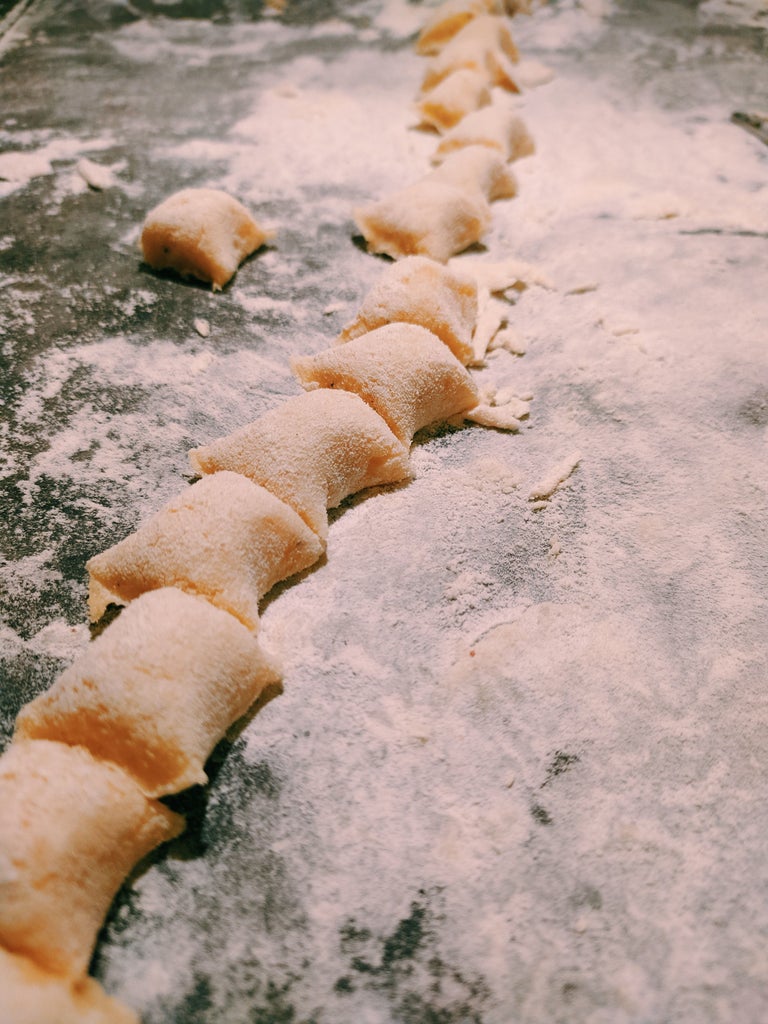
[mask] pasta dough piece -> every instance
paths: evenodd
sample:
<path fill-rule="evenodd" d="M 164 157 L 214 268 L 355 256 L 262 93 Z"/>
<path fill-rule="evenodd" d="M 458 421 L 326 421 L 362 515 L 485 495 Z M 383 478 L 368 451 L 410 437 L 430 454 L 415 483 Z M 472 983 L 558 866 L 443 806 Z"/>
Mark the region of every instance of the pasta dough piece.
<path fill-rule="evenodd" d="M 52 688 L 23 708 L 17 719 L 17 736 L 26 739 L 48 739 L 85 747 L 95 756 L 114 763 L 132 776 L 147 795 L 157 798 L 208 781 L 202 766 L 229 726 L 246 712 L 265 687 L 280 680 L 279 671 L 264 654 L 250 631 L 233 617 L 201 599 L 174 588 L 164 588 L 140 596 L 114 621 L 58 679 Z"/>
<path fill-rule="evenodd" d="M 354 218 L 372 252 L 387 254 L 396 259 L 411 255 L 423 255 L 442 262 L 480 240 L 491 225 L 491 212 L 487 203 L 480 196 L 468 194 L 454 185 L 422 179 L 417 182 L 380 200 L 354 210 Z"/>
<path fill-rule="evenodd" d="M 446 344 L 459 361 L 466 365 L 473 357 L 472 335 L 477 315 L 477 288 L 475 280 L 424 257 L 413 256 L 394 263 L 384 271 L 374 286 L 366 296 L 354 321 L 343 330 L 338 339 L 338 343 L 345 343 L 368 332 L 392 322 L 405 322 L 422 326 L 431 331 Z"/>
<path fill-rule="evenodd" d="M 428 424 L 446 419 L 477 404 L 478 394 L 474 382 L 465 368 L 439 339 L 426 328 L 406 323 L 394 323 L 376 329 L 341 346 L 323 351 L 315 355 L 295 358 L 291 361 L 292 369 L 305 388 L 340 388 L 357 393 L 387 422 L 396 436 L 405 444 L 409 444 L 415 432 Z"/>
<path fill-rule="evenodd" d="M 432 55 L 437 53 L 472 19 L 487 13 L 502 13 L 502 6 L 499 0 L 447 0 L 435 8 L 423 26 L 417 38 L 415 45 L 416 52 L 422 55 Z"/>
<path fill-rule="evenodd" d="M 492 99 L 487 77 L 483 72 L 470 68 L 460 68 L 447 76 L 433 89 L 426 93 L 417 105 L 417 110 L 422 122 L 444 132 L 451 128 L 469 113 L 490 104 Z"/>
<path fill-rule="evenodd" d="M 478 16 L 469 21 L 442 49 L 438 55 L 430 60 L 422 81 L 421 92 L 426 93 L 433 89 L 451 74 L 462 68 L 472 69 L 485 75 L 489 83 L 512 92 L 519 92 L 513 64 L 519 60 L 519 55 L 504 18 L 489 16 Z"/>
<path fill-rule="evenodd" d="M 225 192 L 207 188 L 191 188 L 175 193 L 149 212 L 144 223 L 141 236 L 141 248 L 145 261 L 156 270 L 171 269 L 184 276 L 191 276 L 212 284 L 214 291 L 222 288 L 232 277 L 243 259 L 262 246 L 272 235 L 259 226 L 244 206 Z"/>
<path fill-rule="evenodd" d="M 439 166 L 427 176 L 426 180 L 446 182 L 469 192 L 475 191 L 488 201 L 514 197 L 519 192 L 516 178 L 500 151 L 485 145 L 469 145 L 454 150 L 447 155 Z"/>
<path fill-rule="evenodd" d="M 532 154 L 535 150 L 533 139 L 524 123 L 511 108 L 493 105 L 469 114 L 443 137 L 431 161 L 437 165 L 450 153 L 463 147 L 481 145 L 497 150 L 506 161 L 513 161 Z"/>
<path fill-rule="evenodd" d="M 395 437 L 382 419 L 357 396 L 343 391 L 318 391 L 291 398 L 252 423 L 227 436 L 190 451 L 190 460 L 195 470 L 202 473 L 230 470 L 243 474 L 270 491 L 293 508 L 324 543 L 328 531 L 327 508 L 335 507 L 347 496 L 368 487 L 397 482 L 411 477 L 408 451 Z"/>
<path fill-rule="evenodd" d="M 26 957 L 10 953 L 0 948 L 0 994 L 3 1024 L 140 1024 L 139 1019 L 134 1012 L 106 995 L 94 978 L 84 977 L 74 980 L 51 974 L 38 966 Z"/>
<path fill-rule="evenodd" d="M 156 846 L 180 834 L 184 820 L 159 803 L 148 799 L 129 776 L 113 765 L 95 760 L 87 750 L 45 740 L 14 741 L 0 759 L 0 944 L 11 952 L 25 955 L 52 973 L 75 977 L 85 973 L 100 926 L 112 900 L 129 871 Z"/>
<path fill-rule="evenodd" d="M 227 472 L 209 476 L 186 489 L 134 533 L 86 563 L 90 576 L 89 609 L 92 620 L 100 618 L 109 603 L 126 604 L 144 592 L 166 586 L 176 586 L 205 597 L 252 629 L 258 628 L 258 603 L 274 584 L 312 565 L 322 555 L 322 544 L 291 507 L 241 475 Z"/>

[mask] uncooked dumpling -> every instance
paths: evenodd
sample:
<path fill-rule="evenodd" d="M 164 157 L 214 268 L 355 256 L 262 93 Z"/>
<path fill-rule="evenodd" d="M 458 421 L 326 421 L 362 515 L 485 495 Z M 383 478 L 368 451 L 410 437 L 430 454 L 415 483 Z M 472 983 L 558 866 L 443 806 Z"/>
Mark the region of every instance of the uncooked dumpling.
<path fill-rule="evenodd" d="M 95 756 L 114 763 L 129 773 L 148 796 L 162 796 L 208 781 L 202 766 L 230 725 L 247 711 L 265 687 L 280 680 L 278 669 L 263 653 L 252 633 L 236 619 L 205 601 L 175 588 L 163 588 L 138 597 L 46 691 L 22 709 L 17 721 L 17 736 L 28 739 L 49 739 L 88 748 Z"/>
<path fill-rule="evenodd" d="M 453 128 L 444 135 L 434 154 L 432 162 L 439 163 L 450 153 L 463 147 L 481 145 L 497 150 L 505 160 L 512 161 L 532 154 L 535 149 L 533 139 L 523 121 L 512 109 L 499 105 L 493 105 L 469 114 Z"/>
<path fill-rule="evenodd" d="M 512 92 L 520 92 L 515 78 L 514 63 L 519 59 L 518 52 L 504 19 L 491 16 L 479 16 L 469 21 L 442 49 L 438 55 L 429 61 L 420 90 L 425 93 L 434 88 L 451 74 L 460 69 L 467 68 L 484 73 L 489 83 Z"/>
<path fill-rule="evenodd" d="M 123 605 L 149 590 L 172 585 L 205 597 L 253 629 L 257 629 L 259 600 L 278 582 L 308 567 L 320 557 L 323 546 L 294 510 L 265 489 L 236 473 L 222 473 L 204 478 L 181 493 L 142 526 L 113 547 L 91 558 L 86 565 L 90 575 L 89 607 L 92 620 L 97 620 L 110 602 Z"/>
<path fill-rule="evenodd" d="M 481 240 L 491 224 L 490 206 L 477 194 L 469 194 L 454 185 L 421 180 L 378 201 L 373 202 L 354 211 L 354 218 L 372 252 L 386 254 L 396 259 L 411 255 L 423 255 L 442 262 Z"/>
<path fill-rule="evenodd" d="M 490 104 L 492 97 L 486 73 L 470 68 L 460 68 L 449 75 L 434 88 L 425 94 L 417 104 L 417 110 L 423 124 L 429 125 L 444 133 L 469 113 Z"/>
<path fill-rule="evenodd" d="M 477 192 L 488 201 L 515 197 L 518 190 L 517 180 L 501 151 L 486 145 L 467 145 L 451 151 L 437 168 L 428 175 L 426 180 L 449 183 L 468 192 Z"/>
<path fill-rule="evenodd" d="M 402 322 L 420 325 L 431 331 L 443 341 L 464 365 L 473 359 L 472 334 L 477 316 L 477 287 L 474 279 L 427 258 L 412 255 L 390 265 L 366 296 L 356 317 L 340 334 L 337 342 L 344 343 L 389 323 Z"/>
<path fill-rule="evenodd" d="M 202 473 L 230 470 L 241 473 L 263 486 L 292 507 L 310 528 L 324 541 L 328 532 L 327 508 L 333 508 L 347 496 L 368 487 L 397 482 L 410 477 L 409 453 L 380 417 L 356 395 L 340 391 L 319 391 L 290 398 L 254 422 L 227 436 L 190 451 L 190 459 L 195 470 Z"/>
<path fill-rule="evenodd" d="M 305 388 L 341 388 L 356 393 L 378 412 L 404 444 L 409 444 L 416 431 L 429 424 L 446 419 L 477 404 L 479 394 L 467 370 L 435 335 L 423 327 L 405 323 L 393 323 L 363 335 L 346 344 L 309 356 L 293 358 L 290 365 Z"/>
<path fill-rule="evenodd" d="M 272 234 L 259 226 L 245 207 L 238 201 L 223 191 L 206 188 L 189 188 L 174 194 L 154 208 L 146 217 L 141 234 L 141 247 L 145 261 L 156 270 L 171 269 L 184 276 L 191 276 L 213 285 L 213 290 L 221 289 L 231 278 L 244 258 L 262 246 Z"/>
<path fill-rule="evenodd" d="M 447 0 L 433 9 L 418 35 L 415 45 L 416 52 L 422 55 L 432 55 L 437 53 L 471 20 L 481 15 L 489 13 L 501 13 L 501 0 Z"/>
<path fill-rule="evenodd" d="M 107 996 L 95 979 L 86 976 L 76 979 L 57 976 L 45 970 L 26 957 L 8 952 L 0 947 L 0 1000 L 3 1024 L 140 1024 L 138 1017 L 133 1011 Z"/>
<path fill-rule="evenodd" d="M 96 760 L 83 748 L 42 740 L 24 740 L 12 743 L 0 759 L 0 947 L 27 956 L 48 971 L 77 978 L 87 970 L 95 940 L 112 899 L 130 871 L 151 849 L 179 834 L 184 820 L 161 804 L 147 798 L 127 774 L 110 764 Z"/>

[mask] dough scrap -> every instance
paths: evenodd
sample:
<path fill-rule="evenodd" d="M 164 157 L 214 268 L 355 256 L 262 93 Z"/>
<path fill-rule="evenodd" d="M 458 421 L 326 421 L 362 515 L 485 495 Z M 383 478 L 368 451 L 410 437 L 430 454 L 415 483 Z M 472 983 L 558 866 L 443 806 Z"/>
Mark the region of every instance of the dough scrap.
<path fill-rule="evenodd" d="M 380 417 L 356 395 L 342 391 L 323 390 L 299 395 L 289 399 L 257 420 L 227 436 L 190 451 L 191 466 L 200 473 L 231 470 L 245 475 L 290 505 L 324 544 L 328 532 L 327 508 L 333 508 L 349 495 L 368 487 L 398 482 L 410 478 L 409 453 Z"/>
<path fill-rule="evenodd" d="M 438 146 L 432 159 L 432 163 L 439 164 L 450 153 L 463 147 L 481 145 L 498 150 L 506 161 L 513 161 L 532 154 L 535 150 L 534 141 L 522 119 L 511 109 L 498 105 L 492 105 L 469 114 L 444 136 Z"/>
<path fill-rule="evenodd" d="M 519 59 L 519 55 L 504 18 L 489 15 L 474 17 L 456 34 L 428 64 L 421 84 L 421 94 L 426 93 L 433 89 L 452 73 L 464 67 L 483 73 L 490 84 L 515 93 L 520 92 L 516 79 L 514 65 Z"/>
<path fill-rule="evenodd" d="M 90 559 L 86 566 L 90 574 L 89 609 L 92 620 L 99 619 L 109 603 L 125 604 L 148 591 L 171 585 L 203 596 L 254 630 L 258 627 L 258 601 L 278 582 L 312 565 L 322 555 L 323 545 L 295 512 L 274 494 L 237 473 L 225 472 L 208 476 L 187 488 L 137 530 L 112 547 Z"/>
<path fill-rule="evenodd" d="M 411 255 L 423 255 L 442 262 L 480 240 L 491 226 L 491 213 L 488 204 L 479 196 L 466 193 L 460 188 L 450 184 L 420 179 L 419 181 L 380 200 L 354 210 L 354 218 L 371 251 L 388 255 L 396 259 Z"/>
<path fill-rule="evenodd" d="M 454 185 L 467 192 L 477 192 L 489 202 L 516 196 L 518 192 L 517 179 L 500 151 L 487 145 L 467 145 L 451 151 L 437 168 L 426 176 L 425 180 L 443 182 Z"/>
<path fill-rule="evenodd" d="M 477 287 L 474 280 L 455 270 L 449 270 L 445 265 L 421 256 L 409 256 L 390 265 L 365 297 L 354 321 L 345 327 L 337 339 L 337 343 L 345 343 L 377 328 L 393 322 L 406 322 L 427 328 L 444 342 L 459 361 L 466 365 L 473 357 L 472 334 L 477 316 Z"/>
<path fill-rule="evenodd" d="M 184 820 L 161 804 L 148 799 L 129 776 L 111 764 L 98 761 L 85 749 L 45 740 L 24 740 L 12 743 L 0 759 L 0 944 L 8 951 L 25 955 L 47 971 L 76 978 L 86 971 L 97 935 L 113 898 L 129 872 L 152 849 L 182 832 Z"/>
<path fill-rule="evenodd" d="M 85 977 L 73 980 L 49 973 L 24 956 L 14 954 L 0 948 L 0 990 L 2 1002 L 3 1024 L 140 1024 L 138 1016 L 131 1010 L 108 996 L 93 978 Z"/>
<path fill-rule="evenodd" d="M 420 31 L 415 44 L 415 51 L 421 55 L 435 55 L 471 20 L 486 13 L 502 13 L 502 3 L 498 0 L 447 0 L 434 9 Z"/>
<path fill-rule="evenodd" d="M 305 388 L 340 388 L 357 393 L 386 421 L 396 436 L 405 444 L 409 444 L 416 431 L 429 424 L 446 419 L 477 404 L 479 393 L 467 370 L 438 338 L 424 327 L 405 323 L 392 323 L 365 334 L 347 343 L 311 356 L 295 357 L 291 362 L 292 369 Z"/>
<path fill-rule="evenodd" d="M 87 748 L 94 756 L 113 763 L 131 775 L 147 796 L 158 797 L 208 782 L 203 765 L 230 725 L 246 712 L 266 686 L 279 682 L 280 672 L 262 650 L 251 632 L 236 619 L 202 599 L 174 588 L 164 588 L 141 595 L 103 632 L 48 690 L 23 708 L 17 719 L 16 736 L 25 739 L 47 739 Z"/>
<path fill-rule="evenodd" d="M 492 97 L 487 77 L 483 72 L 470 68 L 460 68 L 447 76 L 433 89 L 426 93 L 417 104 L 417 110 L 423 124 L 429 125 L 444 133 L 469 113 L 490 104 Z"/>
<path fill-rule="evenodd" d="M 271 237 L 272 233 L 261 228 L 243 205 L 223 191 L 206 188 L 189 188 L 174 194 L 150 211 L 144 223 L 141 236 L 141 248 L 145 261 L 155 270 L 171 269 L 186 277 L 190 276 L 211 283 L 214 291 L 219 290 L 232 278 L 243 259 L 259 248 Z"/>

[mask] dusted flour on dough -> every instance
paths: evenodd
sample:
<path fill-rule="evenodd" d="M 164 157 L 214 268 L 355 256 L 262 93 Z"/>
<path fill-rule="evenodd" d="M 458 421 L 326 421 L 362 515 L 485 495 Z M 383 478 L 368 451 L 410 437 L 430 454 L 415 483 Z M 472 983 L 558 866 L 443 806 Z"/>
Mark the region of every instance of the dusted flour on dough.
<path fill-rule="evenodd" d="M 480 240 L 491 226 L 491 214 L 489 206 L 480 196 L 467 193 L 455 185 L 422 179 L 417 182 L 382 199 L 354 210 L 354 218 L 372 252 L 386 254 L 396 259 L 411 255 L 423 255 L 442 262 Z"/>
<path fill-rule="evenodd" d="M 73 980 L 50 973 L 25 956 L 14 954 L 0 948 L 0 990 L 2 1002 L 3 1024 L 140 1024 L 139 1019 L 133 1011 L 107 996 L 94 978 L 84 977 Z"/>
<path fill-rule="evenodd" d="M 323 548 L 316 536 L 302 521 L 295 511 L 268 491 L 237 473 L 223 472 L 208 476 L 186 489 L 134 533 L 88 561 L 91 619 L 98 620 L 110 602 L 124 605 L 146 591 L 172 585 L 203 596 L 241 621 L 252 630 L 258 627 L 258 603 L 275 583 L 308 567 L 318 559 Z"/>
<path fill-rule="evenodd" d="M 468 22 L 442 49 L 439 54 L 429 61 L 421 83 L 421 91 L 425 93 L 434 88 L 451 74 L 460 69 L 470 69 L 483 73 L 490 84 L 512 92 L 519 92 L 515 74 L 514 64 L 519 58 L 518 52 L 504 19 L 491 16 L 479 16 Z"/>
<path fill-rule="evenodd" d="M 489 146 L 472 144 L 453 150 L 445 157 L 440 165 L 425 178 L 429 181 L 445 182 L 461 188 L 467 192 L 478 192 L 488 201 L 515 197 L 518 191 L 517 180 L 501 151 Z"/>
<path fill-rule="evenodd" d="M 450 153 L 463 147 L 481 145 L 498 150 L 507 161 L 513 161 L 532 154 L 535 148 L 534 141 L 523 120 L 510 108 L 499 105 L 493 105 L 469 114 L 444 136 L 438 146 L 433 157 L 433 163 L 439 163 Z"/>
<path fill-rule="evenodd" d="M 335 507 L 347 496 L 368 487 L 397 482 L 411 477 L 408 451 L 394 435 L 381 417 L 356 395 L 345 391 L 320 390 L 290 398 L 251 424 L 190 452 L 190 460 L 196 471 L 203 473 L 230 470 L 245 475 L 290 505 L 324 543 L 328 533 L 327 509 Z"/>
<path fill-rule="evenodd" d="M 444 264 L 419 256 L 410 256 L 394 263 L 386 269 L 364 299 L 356 317 L 339 335 L 338 342 L 343 343 L 392 322 L 405 322 L 425 327 L 441 339 L 465 366 L 473 356 L 472 335 L 477 316 L 477 287 L 475 281 L 459 271 L 447 268 Z"/>
<path fill-rule="evenodd" d="M 447 0 L 435 8 L 430 14 L 419 33 L 415 45 L 416 52 L 422 55 L 432 55 L 438 53 L 469 21 L 488 12 L 501 13 L 501 5 L 499 0 Z"/>
<path fill-rule="evenodd" d="M 432 89 L 422 96 L 416 107 L 423 124 L 431 126 L 444 133 L 469 113 L 491 104 L 492 94 L 487 78 L 483 72 L 470 68 L 460 68 L 450 74 Z"/>
<path fill-rule="evenodd" d="M 438 337 L 423 327 L 405 323 L 393 323 L 363 335 L 344 345 L 309 356 L 293 358 L 290 365 L 305 388 L 340 388 L 356 393 L 378 412 L 404 444 L 409 444 L 416 431 L 431 423 L 446 419 L 477 404 L 477 390 L 468 372 Z"/>
<path fill-rule="evenodd" d="M 210 753 L 232 723 L 243 715 L 266 686 L 279 681 L 279 671 L 263 652 L 250 631 L 230 615 L 207 602 L 175 588 L 164 588 L 140 596 L 114 621 L 58 679 L 52 688 L 24 707 L 17 719 L 17 735 L 24 739 L 47 739 L 85 747 L 96 757 L 112 762 L 131 775 L 147 796 L 162 796 L 208 781 L 203 766 Z"/>
<path fill-rule="evenodd" d="M 142 229 L 141 246 L 144 259 L 155 270 L 171 269 L 184 276 L 191 276 L 212 284 L 214 290 L 220 289 L 231 279 L 242 260 L 263 245 L 272 235 L 260 227 L 241 203 L 223 191 L 205 188 L 184 189 L 166 199 L 148 214 Z"/>
<path fill-rule="evenodd" d="M 85 749 L 43 740 L 24 740 L 12 743 L 0 759 L 0 944 L 10 951 L 28 956 L 41 966 L 61 975 L 78 976 L 86 971 L 96 938 L 112 899 L 131 869 L 153 848 L 181 832 L 184 820 L 160 804 L 147 798 L 129 776 L 111 764 L 95 760 Z"/>

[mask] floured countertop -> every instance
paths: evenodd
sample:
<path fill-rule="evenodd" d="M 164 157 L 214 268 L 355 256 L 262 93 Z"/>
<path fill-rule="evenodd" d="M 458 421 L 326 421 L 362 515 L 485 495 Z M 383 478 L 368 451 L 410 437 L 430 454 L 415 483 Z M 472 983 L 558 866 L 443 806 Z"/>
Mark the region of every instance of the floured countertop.
<path fill-rule="evenodd" d="M 768 994 L 768 866 L 766 645 L 768 557 L 768 147 L 730 119 L 734 111 L 768 111 L 764 4 L 562 2 L 513 23 L 531 78 L 556 76 L 518 99 L 538 152 L 516 165 L 520 197 L 496 204 L 487 248 L 460 257 L 465 264 L 516 259 L 529 266 L 528 283 L 506 304 L 514 343 L 490 356 L 478 382 L 533 401 L 520 433 L 448 428 L 418 435 L 412 484 L 352 499 L 333 515 L 326 562 L 271 593 L 263 608 L 261 639 L 285 664 L 284 690 L 211 760 L 211 786 L 173 801 L 190 815 L 189 835 L 153 860 L 118 897 L 92 966 L 108 991 L 141 1011 L 145 1024 L 701 1024 L 762 1023 Z M 35 1 L 0 41 L 0 238 L 2 654 L 1 723 L 6 744 L 19 707 L 45 688 L 87 642 L 85 560 L 122 537 L 190 481 L 187 450 L 242 425 L 298 391 L 288 357 L 324 348 L 348 321 L 384 266 L 355 240 L 350 208 L 424 174 L 436 137 L 413 130 L 412 104 L 424 65 L 411 48 L 426 8 L 399 0 L 312 4 L 290 0 L 284 17 L 248 15 L 245 3 Z M 217 186 L 234 194 L 277 234 L 221 294 L 148 272 L 135 244 L 146 211 L 184 186 Z"/>

